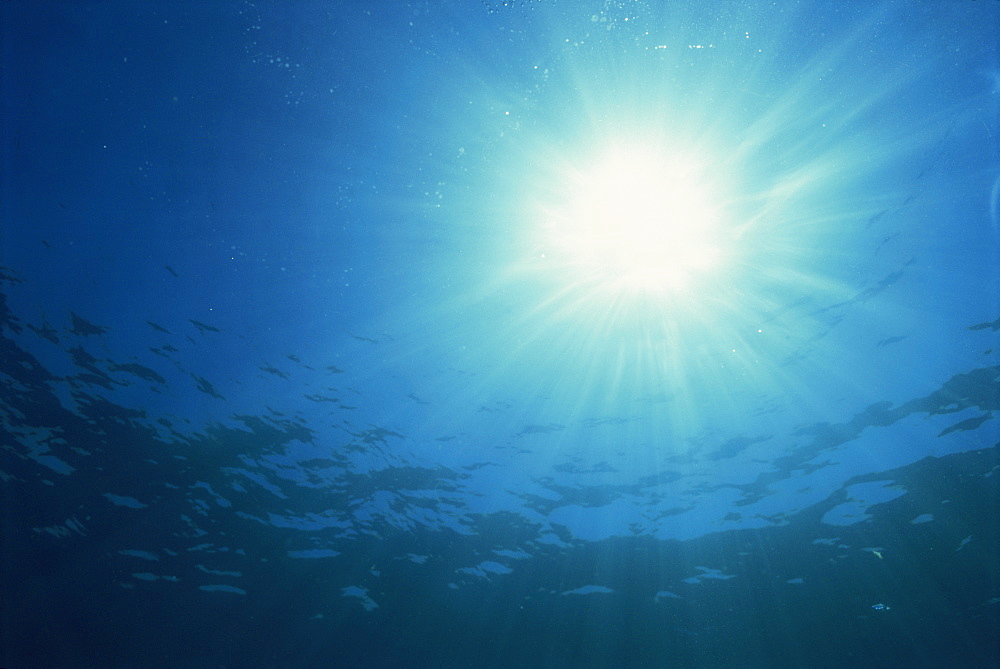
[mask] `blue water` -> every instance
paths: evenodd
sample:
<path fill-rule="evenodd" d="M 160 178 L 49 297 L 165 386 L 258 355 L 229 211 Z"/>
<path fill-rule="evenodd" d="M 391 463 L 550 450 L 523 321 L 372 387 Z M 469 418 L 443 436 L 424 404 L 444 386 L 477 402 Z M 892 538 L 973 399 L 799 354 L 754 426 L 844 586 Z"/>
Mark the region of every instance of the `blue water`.
<path fill-rule="evenodd" d="M 18 667 L 1000 667 L 1000 151 L 1000 2 L 782 3 L 523 1 L 499 2 L 197 2 L 3 3 L 3 187 L 0 235 L 0 488 L 2 495 L 0 666 Z"/>

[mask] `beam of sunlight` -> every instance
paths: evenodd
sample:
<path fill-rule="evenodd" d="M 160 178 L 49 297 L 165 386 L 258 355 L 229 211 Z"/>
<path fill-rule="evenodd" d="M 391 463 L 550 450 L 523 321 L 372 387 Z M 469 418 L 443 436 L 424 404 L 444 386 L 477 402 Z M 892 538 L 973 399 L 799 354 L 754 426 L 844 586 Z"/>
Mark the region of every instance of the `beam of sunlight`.
<path fill-rule="evenodd" d="M 557 12 L 535 14 L 539 34 L 555 40 L 544 59 L 512 59 L 501 82 L 449 91 L 467 110 L 443 120 L 449 145 L 458 147 L 460 171 L 447 177 L 465 185 L 465 198 L 450 202 L 454 245 L 438 264 L 440 285 L 454 287 L 445 300 L 407 312 L 413 322 L 437 313 L 428 330 L 441 356 L 467 355 L 487 370 L 475 380 L 485 395 L 501 387 L 576 409 L 576 416 L 626 412 L 624 401 L 669 398 L 644 428 L 650 438 L 691 433 L 724 420 L 746 421 L 749 398 L 777 394 L 798 399 L 804 412 L 823 403 L 809 380 L 820 378 L 833 393 L 849 394 L 862 376 L 849 372 L 855 333 L 883 315 L 851 311 L 904 271 L 911 258 L 898 240 L 909 207 L 925 194 L 915 182 L 936 166 L 933 148 L 962 120 L 960 110 L 901 122 L 886 110 L 919 93 L 926 69 L 877 69 L 859 50 L 889 9 L 883 8 L 795 61 L 784 44 L 797 39 L 792 20 L 757 33 L 734 31 L 710 41 L 684 36 L 685 17 L 639 16 L 581 26 Z"/>

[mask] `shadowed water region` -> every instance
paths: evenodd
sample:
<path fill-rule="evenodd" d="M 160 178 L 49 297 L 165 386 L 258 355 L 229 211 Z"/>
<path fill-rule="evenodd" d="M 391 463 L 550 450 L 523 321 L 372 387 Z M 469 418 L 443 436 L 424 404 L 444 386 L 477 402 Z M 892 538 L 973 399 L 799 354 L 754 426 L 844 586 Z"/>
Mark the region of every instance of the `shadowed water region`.
<path fill-rule="evenodd" d="M 3 498 L 0 663 L 12 667 L 990 667 L 1000 661 L 1000 315 L 997 232 L 999 3 L 968 2 L 776 9 L 772 5 L 536 2 L 255 5 L 248 3 L 104 3 L 4 8 L 5 207 L 0 254 L 0 487 Z"/>

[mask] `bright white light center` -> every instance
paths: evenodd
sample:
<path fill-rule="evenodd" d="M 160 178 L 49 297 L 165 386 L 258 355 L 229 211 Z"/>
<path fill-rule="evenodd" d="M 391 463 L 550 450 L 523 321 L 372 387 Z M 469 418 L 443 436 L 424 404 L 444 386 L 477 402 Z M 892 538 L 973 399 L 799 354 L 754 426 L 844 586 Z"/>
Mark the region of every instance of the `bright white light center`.
<path fill-rule="evenodd" d="M 550 240 L 554 253 L 583 275 L 579 279 L 597 282 L 614 291 L 645 292 L 679 291 L 688 288 L 691 279 L 716 265 L 721 252 L 714 240 L 718 215 L 698 179 L 696 166 L 680 159 L 667 159 L 649 150 L 613 151 L 589 170 L 575 173 L 572 182 L 564 193 L 565 201 L 550 219 Z"/>

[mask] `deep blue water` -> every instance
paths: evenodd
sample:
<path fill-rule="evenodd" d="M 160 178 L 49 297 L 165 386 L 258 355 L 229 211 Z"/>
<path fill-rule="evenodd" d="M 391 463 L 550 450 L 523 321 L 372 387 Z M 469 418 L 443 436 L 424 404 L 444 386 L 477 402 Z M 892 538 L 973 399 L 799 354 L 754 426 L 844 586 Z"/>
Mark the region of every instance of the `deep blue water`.
<path fill-rule="evenodd" d="M 2 491 L 0 667 L 1000 667 L 1000 2 L 979 0 L 819 3 L 518 0 L 507 2 L 13 2 L 2 4 L 3 185 L 0 230 L 0 487 Z"/>

